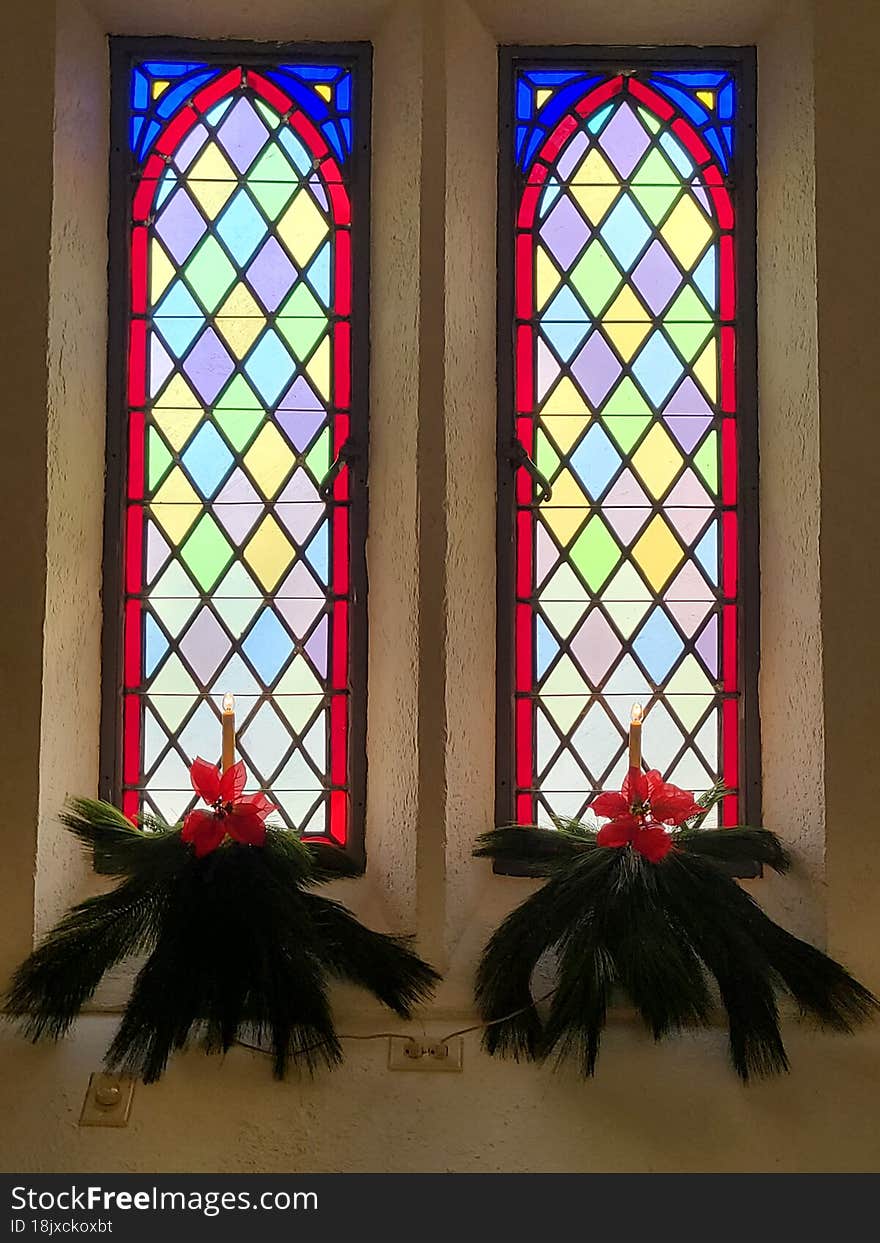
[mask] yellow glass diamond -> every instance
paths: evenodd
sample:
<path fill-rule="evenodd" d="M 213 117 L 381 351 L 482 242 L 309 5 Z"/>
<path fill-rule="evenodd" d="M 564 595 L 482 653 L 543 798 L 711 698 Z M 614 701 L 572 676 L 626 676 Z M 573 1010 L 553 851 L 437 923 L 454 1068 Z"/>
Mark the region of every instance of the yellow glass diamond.
<path fill-rule="evenodd" d="M 661 230 L 661 235 L 673 254 L 685 269 L 689 270 L 696 259 L 702 252 L 712 233 L 711 227 L 706 217 L 696 204 L 692 196 L 688 195 L 681 198 Z"/>
<path fill-rule="evenodd" d="M 618 176 L 595 147 L 582 162 L 573 177 L 570 192 L 584 212 L 591 224 L 598 225 L 621 191 Z"/>
<path fill-rule="evenodd" d="M 295 557 L 295 551 L 272 514 L 266 516 L 244 550 L 244 558 L 266 591 L 271 591 L 276 587 L 282 576 Z"/>
<path fill-rule="evenodd" d="M 328 232 L 328 226 L 309 193 L 304 188 L 296 195 L 287 211 L 278 224 L 278 233 L 296 263 L 301 267 L 306 264 Z"/>
<path fill-rule="evenodd" d="M 291 471 L 295 461 L 294 455 L 274 424 L 267 423 L 245 455 L 244 463 L 263 495 L 270 499 L 274 497 Z"/>
<path fill-rule="evenodd" d="M 179 543 L 195 521 L 202 509 L 199 497 L 179 466 L 175 466 L 153 498 L 150 507 L 155 518 L 174 543 Z"/>
<path fill-rule="evenodd" d="M 661 424 L 655 423 L 634 455 L 633 463 L 642 481 L 653 498 L 657 500 L 665 493 L 681 466 L 682 460 L 681 455 L 671 438 Z"/>
<path fill-rule="evenodd" d="M 150 242 L 150 302 L 153 307 L 157 302 L 175 274 L 175 269 L 158 240 L 155 236 Z"/>
<path fill-rule="evenodd" d="M 659 592 L 683 558 L 683 552 L 663 517 L 657 514 L 633 548 L 633 556 L 637 564 L 641 569 L 654 591 Z"/>
<path fill-rule="evenodd" d="M 585 402 L 570 378 L 566 376 L 560 381 L 544 404 L 542 413 L 549 414 L 578 414 L 583 413 L 588 419 L 589 413 Z"/>
<path fill-rule="evenodd" d="M 218 147 L 211 141 L 187 173 L 187 187 L 203 208 L 207 216 L 212 219 L 218 214 L 236 187 L 237 181 L 235 172 Z"/>
<path fill-rule="evenodd" d="M 242 359 L 266 323 L 266 319 L 249 290 L 243 283 L 239 282 L 233 289 L 224 303 L 217 313 L 217 325 L 236 357 Z"/>
<path fill-rule="evenodd" d="M 179 453 L 203 418 L 204 412 L 200 409 L 185 409 L 179 410 L 162 408 L 153 411 L 153 419 L 175 451 Z"/>

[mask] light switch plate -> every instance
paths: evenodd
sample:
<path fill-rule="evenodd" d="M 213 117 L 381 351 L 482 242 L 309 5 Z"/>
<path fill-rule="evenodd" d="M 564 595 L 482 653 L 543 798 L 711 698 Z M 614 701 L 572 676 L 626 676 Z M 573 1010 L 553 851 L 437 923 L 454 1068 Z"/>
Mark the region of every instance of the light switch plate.
<path fill-rule="evenodd" d="M 127 1127 L 132 1102 L 135 1080 L 130 1076 L 95 1071 L 90 1078 L 79 1121 L 79 1126 L 112 1127 Z"/>

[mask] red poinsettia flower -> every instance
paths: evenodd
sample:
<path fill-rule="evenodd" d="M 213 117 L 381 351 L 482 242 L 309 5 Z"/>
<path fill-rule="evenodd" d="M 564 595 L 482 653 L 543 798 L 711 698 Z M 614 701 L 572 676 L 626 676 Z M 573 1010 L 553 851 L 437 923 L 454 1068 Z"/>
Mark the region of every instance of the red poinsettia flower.
<path fill-rule="evenodd" d="M 657 769 L 644 773 L 632 766 L 628 772 L 620 792 L 603 792 L 592 802 L 591 809 L 597 816 L 610 819 L 597 834 L 597 843 L 602 846 L 615 847 L 630 846 L 653 862 L 660 862 L 674 847 L 673 840 L 662 825 L 678 826 L 705 810 L 695 802 L 693 795 L 672 784 L 663 781 Z"/>
<path fill-rule="evenodd" d="M 275 808 L 262 793 L 242 796 L 246 775 L 244 763 L 240 761 L 221 774 L 218 767 L 197 757 L 191 766 L 190 773 L 193 788 L 213 810 L 207 811 L 200 809 L 189 812 L 184 820 L 181 836 L 184 841 L 193 843 L 195 856 L 202 857 L 217 848 L 227 835 L 242 844 L 263 846 L 266 834 L 265 819 Z"/>

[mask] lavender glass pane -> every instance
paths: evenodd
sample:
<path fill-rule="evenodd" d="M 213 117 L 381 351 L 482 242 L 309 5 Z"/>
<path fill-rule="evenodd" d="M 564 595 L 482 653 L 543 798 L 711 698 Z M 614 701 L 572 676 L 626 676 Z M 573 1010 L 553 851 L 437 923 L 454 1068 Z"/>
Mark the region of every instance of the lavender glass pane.
<path fill-rule="evenodd" d="M 537 525 L 536 540 L 536 584 L 540 585 L 544 580 L 557 560 L 559 554 L 544 525 L 540 521 Z"/>
<path fill-rule="evenodd" d="M 276 239 L 273 237 L 268 239 L 258 252 L 246 273 L 246 278 L 265 306 L 270 311 L 275 311 L 298 274 Z"/>
<path fill-rule="evenodd" d="M 179 189 L 170 200 L 162 212 L 156 226 L 157 233 L 178 264 L 182 264 L 191 252 L 197 242 L 206 230 L 205 222 L 184 189 Z"/>
<path fill-rule="evenodd" d="M 587 618 L 577 633 L 571 645 L 574 654 L 590 680 L 595 685 L 603 678 L 609 667 L 620 651 L 620 643 L 602 614 L 597 610 L 590 610 Z"/>
<path fill-rule="evenodd" d="M 227 655 L 229 648 L 229 641 L 219 623 L 208 608 L 204 607 L 198 614 L 181 643 L 181 650 L 194 671 L 201 684 L 206 686 L 223 658 Z"/>
<path fill-rule="evenodd" d="M 322 677 L 326 676 L 327 668 L 328 645 L 327 643 L 328 625 L 326 615 L 305 644 L 306 652 Z"/>
<path fill-rule="evenodd" d="M 164 383 L 172 369 L 173 363 L 155 333 L 151 332 L 149 372 L 150 372 L 150 396 L 154 398 Z"/>
<path fill-rule="evenodd" d="M 174 156 L 174 162 L 178 169 L 182 172 L 188 167 L 206 140 L 209 133 L 203 124 L 198 124 L 188 134 L 178 148 Z"/>
<path fill-rule="evenodd" d="M 714 507 L 712 501 L 692 470 L 688 468 L 683 474 L 667 497 L 666 504 L 673 506 L 687 506 L 703 508 L 709 508 Z"/>
<path fill-rule="evenodd" d="M 304 376 L 299 376 L 290 387 L 278 403 L 278 409 L 307 410 L 319 409 L 324 410 L 322 403 Z"/>
<path fill-rule="evenodd" d="M 298 597 L 307 598 L 320 597 L 324 600 L 324 592 L 307 567 L 302 561 L 297 561 L 280 588 L 276 592 L 276 596 L 285 597 Z"/>
<path fill-rule="evenodd" d="M 320 598 L 277 598 L 274 605 L 284 618 L 295 635 L 300 638 L 306 633 L 323 607 L 325 602 Z"/>
<path fill-rule="evenodd" d="M 702 437 L 704 432 L 711 422 L 711 416 L 679 416 L 677 417 L 665 417 L 664 421 L 677 442 L 682 447 L 686 453 L 690 453 Z"/>
<path fill-rule="evenodd" d="M 268 131 L 250 103 L 241 98 L 229 113 L 218 131 L 218 137 L 235 165 L 241 173 L 245 172 L 268 137 Z"/>
<path fill-rule="evenodd" d="M 208 328 L 199 339 L 184 363 L 184 370 L 201 397 L 208 405 L 212 402 L 229 377 L 233 369 L 232 361 L 212 328 Z"/>
<path fill-rule="evenodd" d="M 600 143 L 621 176 L 627 179 L 648 145 L 650 140 L 644 128 L 637 119 L 628 105 L 623 103 L 601 134 Z"/>
<path fill-rule="evenodd" d="M 537 346 L 537 396 L 539 401 L 543 399 L 549 388 L 559 374 L 559 365 L 543 340 L 539 338 Z"/>
<path fill-rule="evenodd" d="M 687 376 L 673 394 L 664 409 L 664 415 L 698 415 L 711 414 L 711 409 L 690 376 Z"/>
<path fill-rule="evenodd" d="M 541 228 L 540 233 L 544 243 L 563 269 L 567 270 L 583 248 L 590 236 L 590 228 L 567 195 L 562 197 L 549 215 Z"/>
<path fill-rule="evenodd" d="M 645 506 L 650 504 L 648 498 L 630 470 L 626 469 L 620 476 L 604 499 L 604 506 L 611 507 Z"/>
<path fill-rule="evenodd" d="M 215 503 L 212 509 L 214 515 L 234 542 L 241 545 L 262 514 L 265 508 L 260 504 L 231 504 Z"/>
<path fill-rule="evenodd" d="M 572 365 L 572 370 L 580 386 L 593 406 L 599 406 L 614 382 L 620 374 L 622 369 L 620 364 L 601 334 L 594 331 Z"/>
<path fill-rule="evenodd" d="M 303 452 L 310 444 L 316 433 L 326 423 L 326 415 L 323 410 L 313 411 L 286 411 L 280 410 L 277 415 L 277 422 L 292 445 L 299 452 Z"/>
<path fill-rule="evenodd" d="M 312 190 L 313 196 L 318 202 L 324 211 L 328 211 L 329 207 L 328 198 L 322 182 L 317 173 L 315 173 L 308 179 L 308 183 Z"/>
<path fill-rule="evenodd" d="M 682 275 L 659 240 L 655 239 L 633 272 L 634 283 L 654 314 L 659 314 L 667 304 L 682 280 Z"/>
<path fill-rule="evenodd" d="M 216 503 L 236 504 L 241 503 L 259 503 L 260 499 L 258 494 L 247 477 L 241 469 L 237 468 L 229 478 L 216 498 Z"/>
<path fill-rule="evenodd" d="M 652 511 L 648 508 L 631 507 L 627 508 L 609 508 L 606 497 L 602 507 L 603 516 L 610 525 L 623 546 L 628 546 L 645 524 Z"/>
<path fill-rule="evenodd" d="M 556 170 L 559 178 L 567 179 L 585 152 L 588 145 L 588 139 L 585 131 L 579 131 L 566 145 L 563 153 L 558 161 Z"/>
<path fill-rule="evenodd" d="M 297 544 L 303 545 L 319 520 L 325 514 L 325 506 L 320 503 L 311 503 L 288 504 L 276 504 L 276 515 L 293 537 Z"/>
<path fill-rule="evenodd" d="M 159 532 L 153 521 L 147 520 L 147 539 L 146 576 L 148 584 L 152 582 L 167 558 L 170 551 L 168 544 Z"/>
<path fill-rule="evenodd" d="M 717 615 L 713 615 L 708 624 L 701 634 L 696 643 L 696 649 L 712 677 L 717 677 L 718 657 L 717 622 Z"/>
<path fill-rule="evenodd" d="M 296 468 L 281 494 L 277 499 L 278 503 L 287 502 L 311 502 L 319 499 L 317 490 L 312 480 L 306 471 L 300 468 Z"/>

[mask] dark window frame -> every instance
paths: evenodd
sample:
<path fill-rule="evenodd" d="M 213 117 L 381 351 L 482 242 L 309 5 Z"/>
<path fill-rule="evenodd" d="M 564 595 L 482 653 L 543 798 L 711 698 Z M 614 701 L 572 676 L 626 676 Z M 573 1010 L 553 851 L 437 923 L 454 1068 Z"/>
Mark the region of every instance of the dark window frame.
<path fill-rule="evenodd" d="M 238 63 L 270 68 L 280 60 L 304 59 L 348 65 L 355 79 L 354 110 L 355 129 L 351 160 L 353 270 L 351 330 L 351 436 L 358 450 L 357 457 L 350 461 L 350 542 L 349 687 L 350 695 L 348 757 L 350 830 L 345 847 L 338 847 L 340 871 L 365 871 L 367 660 L 367 580 L 366 547 L 368 526 L 370 209 L 372 44 L 368 42 L 312 42 L 290 43 L 127 36 L 110 38 L 111 95 L 107 399 L 102 609 L 102 701 L 100 739 L 99 792 L 102 799 L 118 803 L 122 792 L 123 682 L 124 527 L 127 467 L 127 335 L 129 315 L 129 209 L 132 159 L 128 144 L 129 72 L 134 60 L 189 55 L 219 64 Z"/>
<path fill-rule="evenodd" d="M 740 450 L 738 504 L 740 553 L 738 658 L 740 675 L 739 747 L 741 768 L 740 815 L 742 823 L 761 825 L 761 758 L 758 683 L 760 660 L 760 587 L 758 485 L 758 418 L 756 256 L 756 49 L 752 46 L 684 46 L 502 45 L 499 49 L 498 197 L 497 244 L 497 394 L 496 765 L 495 824 L 502 825 L 514 822 L 514 766 L 515 464 L 510 457 L 514 441 L 514 252 L 517 179 L 514 142 L 516 69 L 548 65 L 613 72 L 653 66 L 698 67 L 710 63 L 734 70 L 738 86 L 737 138 L 733 166 L 737 228 L 736 274 L 737 288 L 737 413 Z M 497 866 L 495 870 L 515 875 L 529 875 L 528 865 Z M 746 863 L 734 869 L 736 876 L 759 875 L 754 865 Z"/>

